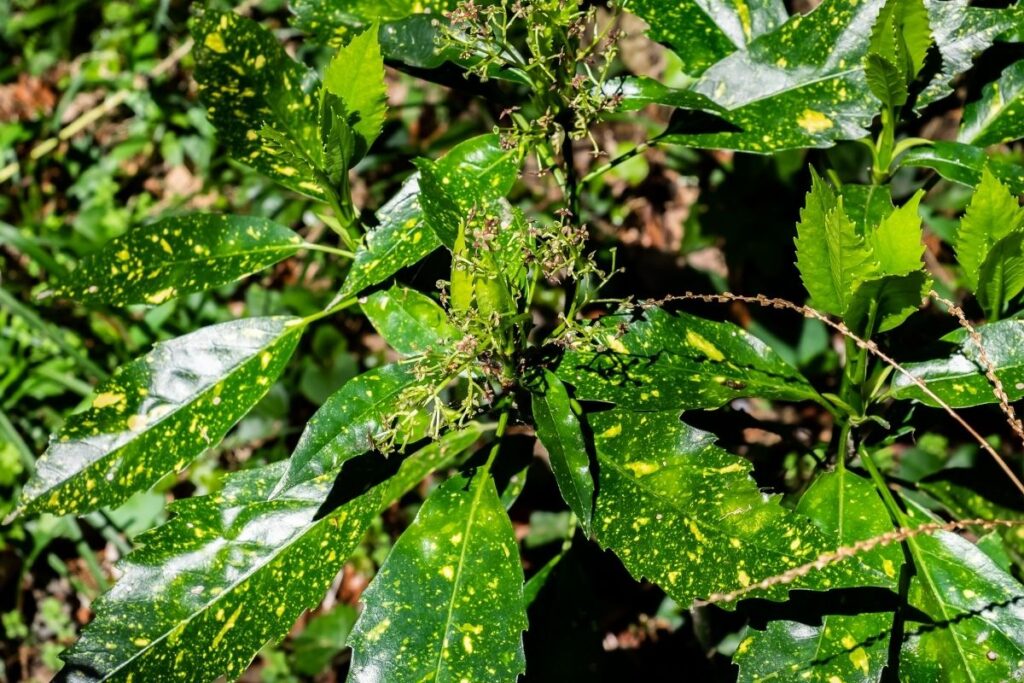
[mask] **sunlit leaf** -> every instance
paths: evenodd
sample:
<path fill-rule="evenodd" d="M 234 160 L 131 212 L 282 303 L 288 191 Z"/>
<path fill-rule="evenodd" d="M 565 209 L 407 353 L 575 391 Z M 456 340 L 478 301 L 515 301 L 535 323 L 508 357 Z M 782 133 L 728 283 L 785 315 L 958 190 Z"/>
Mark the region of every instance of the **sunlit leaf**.
<path fill-rule="evenodd" d="M 396 285 L 388 290 L 374 292 L 361 303 L 361 308 L 374 327 L 393 348 L 404 355 L 414 355 L 432 351 L 441 351 L 461 337 L 459 331 L 453 326 L 444 310 L 430 298 L 412 289 Z"/>
<path fill-rule="evenodd" d="M 210 214 L 193 214 L 185 216 L 168 218 L 150 225 L 133 229 L 85 257 L 67 280 L 57 287 L 53 294 L 85 302 L 119 305 L 138 303 L 158 304 L 183 294 L 212 289 L 258 271 L 294 254 L 301 248 L 302 239 L 291 230 L 264 218 Z"/>

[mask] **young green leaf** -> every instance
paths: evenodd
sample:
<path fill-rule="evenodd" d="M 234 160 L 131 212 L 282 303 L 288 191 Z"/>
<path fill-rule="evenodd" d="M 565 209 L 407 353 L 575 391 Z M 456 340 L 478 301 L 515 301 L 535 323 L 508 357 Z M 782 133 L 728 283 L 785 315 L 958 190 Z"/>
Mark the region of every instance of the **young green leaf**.
<path fill-rule="evenodd" d="M 896 65 L 880 55 L 875 53 L 870 53 L 866 56 L 864 66 L 866 82 L 872 93 L 888 108 L 900 107 L 906 103 L 909 95 L 909 90 L 905 76 Z"/>
<path fill-rule="evenodd" d="M 955 245 L 956 254 L 964 279 L 973 292 L 988 284 L 980 280 L 982 266 L 994 244 L 1008 235 L 1024 228 L 1024 211 L 1020 208 L 1017 200 L 999 180 L 986 168 L 983 172 L 981 180 L 961 221 Z"/>
<path fill-rule="evenodd" d="M 1024 167 L 1018 164 L 991 160 L 982 148 L 957 142 L 937 141 L 931 145 L 913 148 L 900 158 L 900 163 L 904 166 L 929 168 L 934 170 L 945 179 L 972 187 L 978 186 L 982 179 L 983 171 L 987 169 L 1014 194 L 1024 193 Z"/>
<path fill-rule="evenodd" d="M 566 351 L 557 370 L 558 377 L 575 387 L 577 399 L 613 402 L 631 410 L 652 410 L 714 408 L 743 395 L 796 401 L 814 400 L 818 395 L 797 370 L 787 364 L 764 343 L 733 324 L 714 322 L 683 313 L 669 313 L 660 309 L 649 309 L 641 320 L 631 323 L 628 314 L 604 316 L 600 323 L 602 331 L 595 334 L 593 340 L 597 347 Z"/>
<path fill-rule="evenodd" d="M 982 264 L 978 278 L 979 287 L 976 293 L 978 301 L 989 320 L 997 320 L 1003 315 L 1012 299 L 1024 289 L 1024 232 L 1015 232 L 997 241 L 991 248 Z"/>
<path fill-rule="evenodd" d="M 322 150 L 318 133 L 317 108 L 314 93 L 318 85 L 315 74 L 289 57 L 272 33 L 253 21 L 233 13 L 204 8 L 191 22 L 197 65 L 195 76 L 210 119 L 219 132 L 221 139 L 235 158 L 289 188 L 317 199 L 324 199 L 324 194 L 314 170 L 321 160 Z"/>
<path fill-rule="evenodd" d="M 825 312 L 840 316 L 844 316 L 856 289 L 863 283 L 878 276 L 878 266 L 864 240 L 845 213 L 842 200 L 821 178 L 815 175 L 797 226 L 796 248 L 797 252 L 797 265 L 804 285 L 811 297 L 811 305 Z"/>
<path fill-rule="evenodd" d="M 303 330 L 300 319 L 287 317 L 245 318 L 208 327 L 178 338 L 156 344 L 149 353 L 121 367 L 112 377 L 99 385 L 87 410 L 71 416 L 37 463 L 36 473 L 23 490 L 18 512 L 26 513 L 81 514 L 100 507 L 118 505 L 136 491 L 147 489 L 166 474 L 178 471 L 213 445 L 266 394 L 290 357 Z"/>
<path fill-rule="evenodd" d="M 903 367 L 914 376 L 925 382 L 930 390 L 952 407 L 957 408 L 988 404 L 998 402 L 979 359 L 977 347 L 973 341 L 961 336 L 959 349 L 948 357 L 928 361 L 904 363 Z M 1024 320 L 1012 319 L 984 325 L 977 328 L 988 356 L 1011 402 L 1024 397 Z M 897 399 L 913 399 L 937 408 L 936 403 L 908 378 L 899 373 L 894 378 L 890 394 Z"/>
<path fill-rule="evenodd" d="M 935 680 L 940 679 L 972 681 L 1009 680 L 1016 675 L 1024 658 L 1024 589 L 1018 581 L 998 568 L 985 554 L 965 538 L 948 531 L 910 537 L 907 542 L 916 567 L 908 598 L 910 604 L 925 614 L 920 621 L 908 620 L 907 637 L 901 659 L 901 676 L 908 680 Z M 936 518 L 914 502 L 908 502 L 908 513 L 914 520 L 932 523 Z"/>
<path fill-rule="evenodd" d="M 638 413 L 618 408 L 587 415 L 595 434 L 595 446 L 599 463 L 594 532 L 600 544 L 616 553 L 633 576 L 653 581 L 682 605 L 717 592 L 733 590 L 814 560 L 822 553 L 834 548 L 804 516 L 788 512 L 773 498 L 765 496 L 750 477 L 751 463 L 716 446 L 713 436 L 682 423 L 677 412 Z M 868 579 L 861 565 L 842 562 L 783 586 L 776 586 L 750 594 L 769 599 L 784 599 L 789 590 L 799 588 L 816 589 L 855 585 L 878 579 L 872 570 Z"/>
<path fill-rule="evenodd" d="M 630 11 L 646 21 L 650 27 L 648 33 L 651 39 L 668 45 L 681 58 L 683 71 L 692 76 L 698 76 L 707 68 L 737 50 L 745 50 L 751 41 L 780 27 L 788 18 L 784 4 L 779 0 L 756 0 L 738 5 L 719 0 L 703 3 L 666 0 L 639 0 L 629 6 Z"/>
<path fill-rule="evenodd" d="M 890 213 L 874 228 L 865 232 L 870 251 L 877 262 L 881 273 L 885 275 L 904 275 L 920 270 L 923 266 L 922 259 L 925 247 L 922 240 L 921 219 L 919 212 L 920 201 L 925 193 L 919 190 L 904 204 Z"/>
<path fill-rule="evenodd" d="M 348 381 L 326 401 L 308 422 L 288 462 L 288 468 L 277 489 L 283 491 L 320 476 L 335 473 L 344 462 L 362 453 L 376 449 L 375 443 L 382 431 L 389 429 L 397 416 L 395 412 L 396 399 L 418 380 L 412 367 L 404 364 L 390 364 L 366 372 Z M 409 433 L 401 435 L 409 442 L 422 438 L 424 431 L 423 421 L 416 419 L 410 425 Z"/>
<path fill-rule="evenodd" d="M 85 302 L 118 305 L 141 303 L 159 304 L 182 294 L 208 290 L 237 280 L 295 254 L 301 247 L 302 239 L 291 230 L 265 218 L 211 214 L 193 214 L 170 218 L 131 230 L 85 257 L 71 275 L 53 291 L 55 295 Z"/>
<path fill-rule="evenodd" d="M 441 351 L 462 336 L 449 320 L 444 310 L 430 298 L 412 289 L 395 285 L 391 289 L 378 291 L 368 296 L 361 306 L 364 313 L 381 336 L 396 350 L 404 355 L 416 355 L 431 351 Z"/>
<path fill-rule="evenodd" d="M 866 282 L 859 286 L 849 304 L 844 320 L 851 329 L 867 335 L 877 332 L 887 332 L 901 325 L 908 317 L 921 308 L 931 286 L 931 279 L 922 269 L 905 275 L 889 275 Z M 874 324 L 872 330 L 867 330 L 870 321 L 874 309 Z"/>
<path fill-rule="evenodd" d="M 574 512 L 588 536 L 591 532 L 594 486 L 588 452 L 579 419 L 572 409 L 571 400 L 564 386 L 558 378 L 549 371 L 545 370 L 543 388 L 532 395 L 532 409 L 538 437 L 548 452 L 551 466 L 555 479 L 563 498 Z"/>
<path fill-rule="evenodd" d="M 923 68 L 928 50 L 932 43 L 928 12 L 924 0 L 887 0 L 873 27 L 869 47 L 870 52 L 893 65 L 904 84 L 910 83 Z"/>
<path fill-rule="evenodd" d="M 523 593 L 523 575 L 513 529 L 490 476 L 483 472 L 470 482 L 459 476 L 440 485 L 425 502 L 412 525 L 401 536 L 363 596 L 364 610 L 352 633 L 353 659 L 350 678 L 354 682 L 386 680 L 455 682 L 466 680 L 513 681 L 526 669 L 521 636 L 527 626 Z"/>
<path fill-rule="evenodd" d="M 342 100 L 350 118 L 349 123 L 358 140 L 354 156 L 356 160 L 362 158 L 382 130 L 387 108 L 387 94 L 383 60 L 378 39 L 379 27 L 373 24 L 338 50 L 324 73 L 324 88 Z"/>
<path fill-rule="evenodd" d="M 983 89 L 980 99 L 965 106 L 961 128 L 958 135 L 958 141 L 981 147 L 1011 141 L 1024 137 L 1024 61 L 1018 61 L 1005 69 L 997 81 L 989 84 Z"/>
<path fill-rule="evenodd" d="M 332 187 L 341 188 L 347 186 L 348 180 L 347 175 L 350 169 L 357 161 L 357 143 L 356 134 L 349 122 L 349 111 L 343 100 L 325 89 L 321 89 L 319 124 L 321 142 L 323 149 L 323 169 Z"/>

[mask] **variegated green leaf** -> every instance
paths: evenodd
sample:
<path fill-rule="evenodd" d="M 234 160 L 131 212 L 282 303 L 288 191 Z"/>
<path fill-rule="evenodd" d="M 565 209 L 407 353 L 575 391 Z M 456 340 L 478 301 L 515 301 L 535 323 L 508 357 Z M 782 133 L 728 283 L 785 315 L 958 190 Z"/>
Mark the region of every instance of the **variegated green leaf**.
<path fill-rule="evenodd" d="M 36 465 L 36 473 L 23 490 L 19 512 L 81 513 L 122 502 L 136 491 L 147 489 L 164 475 L 181 470 L 206 449 L 216 445 L 227 431 L 265 395 L 292 355 L 303 329 L 300 319 L 287 317 L 245 318 L 208 327 L 175 339 L 156 344 L 149 353 L 120 368 L 112 377 L 99 385 L 87 410 L 71 416 Z"/>
<path fill-rule="evenodd" d="M 591 472 L 589 455 L 579 419 L 573 410 L 570 397 L 561 381 L 550 371 L 544 370 L 544 385 L 532 395 L 532 411 L 536 425 L 538 437 L 548 452 L 550 464 L 562 496 L 576 516 L 585 532 L 589 535 L 591 530 L 594 490 L 593 476 Z"/>
<path fill-rule="evenodd" d="M 600 544 L 614 551 L 633 576 L 655 582 L 682 606 L 715 593 L 739 589 L 816 559 L 820 554 L 836 549 L 804 516 L 786 511 L 776 500 L 764 495 L 749 475 L 751 463 L 716 446 L 714 436 L 680 422 L 678 411 L 640 413 L 618 408 L 609 411 L 589 414 L 599 464 L 594 533 Z M 819 589 L 862 584 L 868 579 L 861 564 L 840 563 L 787 584 L 753 592 L 750 596 L 784 600 L 788 590 L 798 588 Z"/>
<path fill-rule="evenodd" d="M 322 166 L 322 149 L 318 132 L 316 92 L 319 84 L 314 73 L 289 57 L 272 33 L 253 21 L 233 13 L 206 8 L 192 20 L 191 28 L 195 41 L 196 79 L 209 116 L 221 139 L 235 158 L 289 188 L 318 199 L 325 197 L 315 169 Z"/>
<path fill-rule="evenodd" d="M 514 681 L 525 668 L 521 634 L 527 627 L 523 589 L 523 575 L 513 529 L 490 476 L 484 473 L 470 481 L 458 476 L 439 486 L 424 504 L 412 525 L 403 533 L 362 598 L 364 610 L 352 633 L 353 659 L 350 678 L 351 682 L 401 681 Z"/>
<path fill-rule="evenodd" d="M 680 2 L 673 0 L 638 0 L 629 5 L 629 10 L 649 23 L 648 35 L 654 40 L 666 44 L 680 57 L 683 71 L 692 76 L 698 76 L 707 68 L 737 50 L 744 50 L 752 40 L 779 27 L 788 19 L 784 3 L 779 0 L 753 0 L 733 3 L 723 0 L 711 0 L 707 2 Z"/>
<path fill-rule="evenodd" d="M 165 219 L 153 224 L 133 229 L 85 257 L 67 280 L 57 287 L 53 294 L 85 302 L 121 305 L 140 303 L 158 304 L 180 295 L 210 289 L 235 281 L 292 255 L 301 248 L 302 239 L 291 230 L 265 218 L 211 214 L 195 214 Z"/>
<path fill-rule="evenodd" d="M 981 148 L 957 142 L 938 141 L 931 145 L 914 148 L 901 157 L 900 162 L 903 166 L 928 168 L 934 170 L 945 179 L 972 187 L 976 186 L 981 182 L 985 169 L 989 171 L 1015 194 L 1024 194 L 1024 166 L 1014 163 L 992 159 Z"/>
<path fill-rule="evenodd" d="M 1006 68 L 998 80 L 985 86 L 980 99 L 967 105 L 964 110 L 962 125 L 958 137 L 958 141 L 982 147 L 1018 139 L 1024 137 L 1024 61 L 1019 61 Z"/>
<path fill-rule="evenodd" d="M 601 331 L 593 337 L 594 346 L 566 352 L 557 370 L 558 378 L 575 386 L 577 399 L 613 402 L 629 410 L 661 410 L 717 407 L 743 395 L 798 401 L 815 399 L 818 395 L 797 370 L 787 364 L 764 343 L 733 324 L 714 322 L 683 313 L 669 313 L 660 309 L 651 309 L 633 323 L 629 314 L 607 315 L 599 323 Z"/>
<path fill-rule="evenodd" d="M 308 422 L 289 461 L 287 472 L 280 482 L 278 490 L 285 490 L 328 473 L 335 472 L 346 461 L 362 453 L 376 449 L 376 443 L 382 432 L 391 428 L 396 417 L 397 400 L 403 392 L 418 380 L 411 366 L 395 363 L 371 370 L 348 381 L 326 401 Z M 403 436 L 409 441 L 416 441 L 426 433 L 421 420 L 411 423 L 410 432 Z"/>
<path fill-rule="evenodd" d="M 396 285 L 388 290 L 374 292 L 361 303 L 361 308 L 374 327 L 393 348 L 404 355 L 416 355 L 431 351 L 442 352 L 447 346 L 461 338 L 461 334 L 449 320 L 444 310 L 430 298 L 412 289 Z"/>

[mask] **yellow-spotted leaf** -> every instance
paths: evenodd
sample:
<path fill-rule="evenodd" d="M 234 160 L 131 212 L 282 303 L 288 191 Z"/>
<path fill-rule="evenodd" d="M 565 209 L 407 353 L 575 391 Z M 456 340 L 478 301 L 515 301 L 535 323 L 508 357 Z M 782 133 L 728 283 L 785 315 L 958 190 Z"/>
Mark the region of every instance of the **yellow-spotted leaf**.
<path fill-rule="evenodd" d="M 85 302 L 121 305 L 140 303 L 158 304 L 180 295 L 215 288 L 256 272 L 296 253 L 302 246 L 301 238 L 289 229 L 265 218 L 211 214 L 195 214 L 165 219 L 154 224 L 133 229 L 85 257 L 67 280 L 57 287 L 53 294 Z"/>
<path fill-rule="evenodd" d="M 247 318 L 211 326 L 172 340 L 156 344 L 150 352 L 120 368 L 112 377 L 99 385 L 86 411 L 72 415 L 36 464 L 36 473 L 23 490 L 18 511 L 25 513 L 81 514 L 100 507 L 118 505 L 136 491 L 147 489 L 166 474 L 180 470 L 208 448 L 216 445 L 228 430 L 266 394 L 295 349 L 303 328 L 300 319 L 287 317 Z"/>
<path fill-rule="evenodd" d="M 431 681 L 451 683 L 462 681 L 515 681 L 525 668 L 522 633 L 527 626 L 523 593 L 523 572 L 513 529 L 490 476 L 484 473 L 470 481 L 458 476 L 439 486 L 423 505 L 412 525 L 403 533 L 363 596 L 364 610 L 352 633 L 353 660 L 349 680 L 356 683 Z"/>
<path fill-rule="evenodd" d="M 112 681 L 211 681 L 223 676 L 232 681 L 240 677 L 260 648 L 285 636 L 302 612 L 317 605 L 377 514 L 439 466 L 443 466 L 478 438 L 481 432 L 474 426 L 449 435 L 404 459 L 396 454 L 386 458 L 375 453 L 347 464 L 337 479 L 333 472 L 276 494 L 275 489 L 288 463 L 282 462 L 233 475 L 218 494 L 174 502 L 174 519 L 137 539 L 142 546 L 119 564 L 120 580 L 94 606 L 96 616 L 77 643 L 62 656 L 67 662 L 63 675 L 69 680 Z"/>
<path fill-rule="evenodd" d="M 443 308 L 432 299 L 414 290 L 396 285 L 389 289 L 376 292 L 367 297 L 361 305 L 363 311 L 374 327 L 394 349 L 405 355 L 422 354 L 431 351 L 441 352 L 462 336 L 449 320 Z"/>
<path fill-rule="evenodd" d="M 797 370 L 785 362 L 763 342 L 735 325 L 711 321 L 683 313 L 669 313 L 660 309 L 650 309 L 636 322 L 627 314 L 605 316 L 599 324 L 603 327 L 591 337 L 593 345 L 565 352 L 556 374 L 559 378 L 575 387 L 577 399 L 613 402 L 635 412 L 718 407 L 737 397 L 750 396 L 798 401 L 817 398 L 817 394 Z"/>
<path fill-rule="evenodd" d="M 735 590 L 809 562 L 836 547 L 806 517 L 787 511 L 774 499 L 765 495 L 750 476 L 751 463 L 716 446 L 714 436 L 684 424 L 676 411 L 640 413 L 618 408 L 589 414 L 598 462 L 597 498 L 593 518 L 594 534 L 601 545 L 614 551 L 634 577 L 652 580 L 683 606 L 714 593 Z M 857 585 L 878 580 L 876 571 L 846 562 L 812 573 L 792 583 L 753 592 L 750 597 L 785 599 L 788 590 L 797 588 L 818 589 Z"/>
<path fill-rule="evenodd" d="M 206 8 L 192 20 L 191 29 L 195 39 L 196 79 L 210 120 L 218 130 L 220 139 L 236 159 L 289 188 L 317 199 L 326 197 L 315 170 L 323 166 L 318 124 L 317 79 L 313 71 L 291 59 L 271 32 L 255 22 L 232 12 L 222 12 Z"/>

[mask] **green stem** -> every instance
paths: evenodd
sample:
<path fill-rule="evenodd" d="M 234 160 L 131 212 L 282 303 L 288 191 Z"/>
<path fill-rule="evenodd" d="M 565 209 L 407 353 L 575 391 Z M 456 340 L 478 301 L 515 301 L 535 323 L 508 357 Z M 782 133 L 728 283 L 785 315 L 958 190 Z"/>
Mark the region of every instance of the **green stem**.
<path fill-rule="evenodd" d="M 337 255 L 346 258 L 352 259 L 356 256 L 353 252 L 323 245 L 307 242 L 303 242 L 301 246 L 306 249 L 316 251 Z"/>
<path fill-rule="evenodd" d="M 504 435 L 507 425 L 509 417 L 508 411 L 504 411 L 500 415 L 495 433 L 495 442 L 492 447 L 485 463 L 481 468 L 479 476 L 489 473 L 490 469 L 500 450 L 501 440 Z"/>
<path fill-rule="evenodd" d="M 330 305 L 322 311 L 302 318 L 300 324 L 304 326 L 308 325 L 319 320 L 358 303 L 360 297 L 351 297 L 334 304 Z"/>
<path fill-rule="evenodd" d="M 838 443 L 837 468 L 840 473 L 844 472 L 846 468 L 846 461 L 849 451 L 849 441 L 852 427 L 849 418 L 843 421 Z"/>
<path fill-rule="evenodd" d="M 601 176 L 616 167 L 642 153 L 657 144 L 657 138 L 641 143 L 632 149 L 625 153 L 592 171 L 582 178 L 581 183 L 585 184 L 592 180 Z"/>
<path fill-rule="evenodd" d="M 861 460 L 868 472 L 891 517 L 894 524 L 899 527 L 905 527 L 910 525 L 903 510 L 899 507 L 884 478 L 873 459 L 864 447 L 859 447 L 858 451 Z"/>

